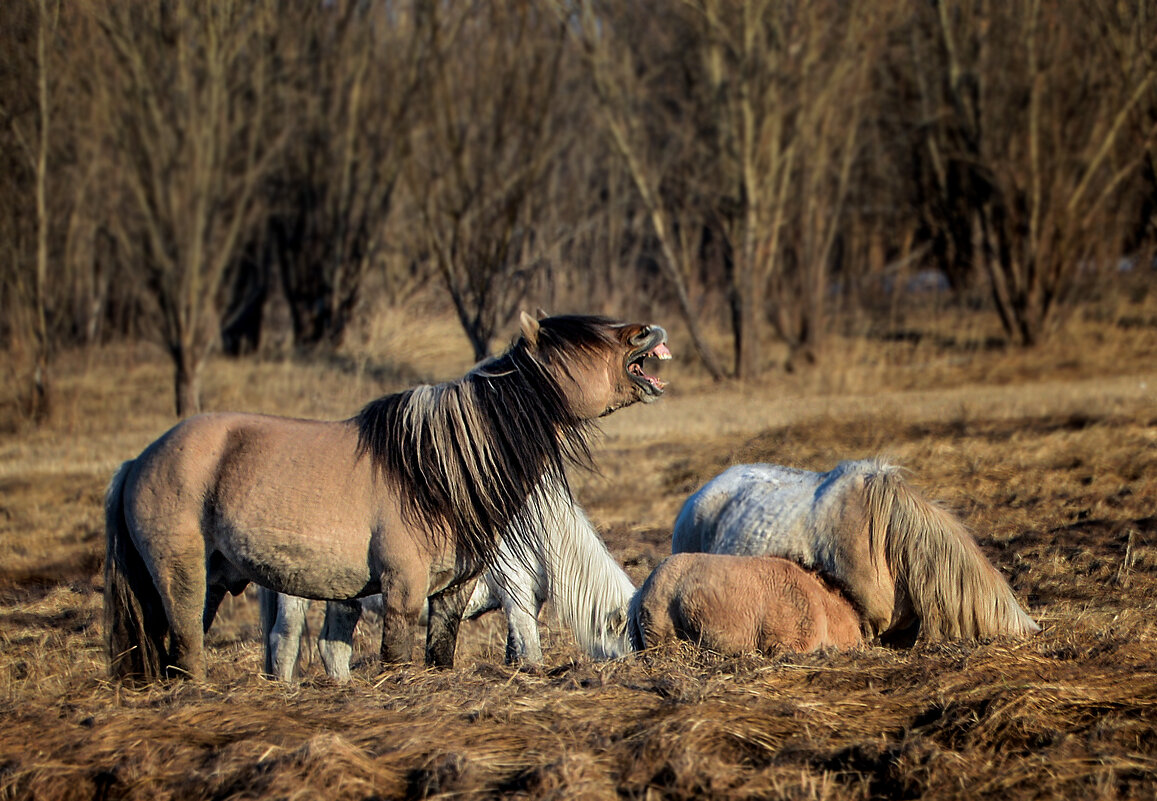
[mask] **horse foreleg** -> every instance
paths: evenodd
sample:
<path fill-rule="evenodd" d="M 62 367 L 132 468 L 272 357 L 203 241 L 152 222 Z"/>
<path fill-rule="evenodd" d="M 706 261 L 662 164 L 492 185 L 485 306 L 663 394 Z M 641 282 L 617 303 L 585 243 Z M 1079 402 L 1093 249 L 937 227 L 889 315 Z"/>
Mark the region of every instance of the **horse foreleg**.
<path fill-rule="evenodd" d="M 381 575 L 382 623 L 381 658 L 385 664 L 398 664 L 409 663 L 413 659 L 414 632 L 425 597 L 424 593 L 426 576 L 416 573 L 412 576 L 407 576 L 401 571 L 387 571 Z"/>
<path fill-rule="evenodd" d="M 490 591 L 496 598 L 506 617 L 508 630 L 505 659 L 508 664 L 519 664 L 536 665 L 542 663 L 542 654 L 537 616 L 544 602 L 535 588 L 545 586 L 546 578 L 533 576 L 520 564 L 499 579 L 487 573 L 478 585 L 488 584 Z"/>
<path fill-rule="evenodd" d="M 429 611 L 427 627 L 426 664 L 439 667 L 452 667 L 455 654 L 458 631 L 462 618 L 463 611 L 474 590 L 475 579 L 458 586 L 429 597 Z"/>
<path fill-rule="evenodd" d="M 348 681 L 350 674 L 350 665 L 353 647 L 353 634 L 363 609 L 361 602 L 356 599 L 347 601 L 328 601 L 324 624 L 317 645 L 327 674 L 339 682 Z"/>

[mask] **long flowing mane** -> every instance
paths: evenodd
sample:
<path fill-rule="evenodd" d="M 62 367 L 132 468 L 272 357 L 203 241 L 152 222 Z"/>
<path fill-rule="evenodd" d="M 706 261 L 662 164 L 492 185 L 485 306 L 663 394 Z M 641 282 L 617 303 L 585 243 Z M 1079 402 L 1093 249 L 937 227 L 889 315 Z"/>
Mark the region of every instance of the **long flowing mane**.
<path fill-rule="evenodd" d="M 877 461 L 876 468 L 866 476 L 865 485 L 872 537 L 885 537 L 886 557 L 899 585 L 905 590 L 920 621 L 922 635 L 934 640 L 948 638 L 982 638 L 1003 635 L 1026 635 L 1039 631 L 1039 627 L 1021 607 L 1008 583 L 996 568 L 989 562 L 962 523 L 945 509 L 923 497 L 905 481 L 896 467 Z"/>
<path fill-rule="evenodd" d="M 426 530 L 432 537 L 450 537 L 456 547 L 460 578 L 465 579 L 495 565 L 495 544 L 500 532 L 505 532 L 513 552 L 523 555 L 545 519 L 533 492 L 544 480 L 560 487 L 571 498 L 564 467 L 569 463 L 592 468 L 589 440 L 594 426 L 575 415 L 548 366 L 565 371 L 574 358 L 614 345 L 607 332 L 611 321 L 595 317 L 556 317 L 543 320 L 534 355 L 522 338 L 503 354 L 481 363 L 458 381 L 421 386 L 372 401 L 354 418 L 359 433 L 359 455 L 367 455 L 378 470 L 399 488 L 407 521 Z"/>

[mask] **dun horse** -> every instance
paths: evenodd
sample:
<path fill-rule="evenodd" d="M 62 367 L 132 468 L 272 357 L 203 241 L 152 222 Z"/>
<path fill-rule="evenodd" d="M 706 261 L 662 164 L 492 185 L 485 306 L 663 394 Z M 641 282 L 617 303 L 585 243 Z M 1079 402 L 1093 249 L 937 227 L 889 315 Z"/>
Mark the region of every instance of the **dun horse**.
<path fill-rule="evenodd" d="M 410 661 L 414 629 L 423 602 L 430 603 L 425 661 L 436 666 L 452 664 L 458 626 L 474 578 L 486 568 L 502 569 L 497 560 L 502 537 L 517 555 L 531 550 L 544 513 L 534 491 L 545 482 L 566 488 L 566 464 L 590 465 L 588 441 L 594 419 L 637 401 L 651 401 L 663 393 L 663 383 L 642 370 L 645 357 L 669 357 L 663 328 L 576 315 L 535 320 L 523 314 L 521 336 L 503 355 L 483 362 L 458 381 L 412 389 L 373 401 L 352 419 L 334 422 L 297 420 L 249 414 L 208 414 L 184 420 L 119 469 L 106 496 L 107 549 L 105 602 L 110 668 L 114 676 L 149 680 L 169 673 L 204 678 L 203 639 L 226 592 L 239 593 L 250 581 L 297 596 L 341 600 L 383 594 L 382 658 L 389 662 Z"/>
<path fill-rule="evenodd" d="M 499 555 L 500 571 L 484 571 L 462 615 L 469 620 L 499 607 L 505 612 L 508 628 L 506 661 L 539 664 L 542 656 L 537 619 L 543 605 L 550 598 L 560 619 L 574 634 L 579 647 L 596 659 L 616 658 L 632 650 L 626 629 L 626 608 L 636 588 L 612 556 L 579 505 L 573 502 L 562 486 L 544 488 L 542 537 L 531 544 L 525 558 L 518 557 L 504 541 Z M 266 673 L 285 681 L 293 679 L 309 600 L 262 590 L 261 601 Z M 338 680 L 348 679 L 354 629 L 364 609 L 380 608 L 380 596 L 371 596 L 360 601 L 329 602 L 317 646 L 327 674 Z"/>
<path fill-rule="evenodd" d="M 854 607 L 839 592 L 793 562 L 775 557 L 750 557 L 682 552 L 666 558 L 657 566 L 629 604 L 629 625 L 634 648 L 641 649 L 678 638 L 720 653 L 737 654 L 755 650 L 767 652 L 784 649 L 803 653 L 824 647 L 847 648 L 863 643 L 860 619 Z"/>
<path fill-rule="evenodd" d="M 991 637 L 1001 635 L 1025 636 L 1039 631 L 999 571 L 991 565 L 959 520 L 922 496 L 903 479 L 898 468 L 877 460 L 844 462 L 828 473 L 817 473 L 769 464 L 737 465 L 715 477 L 686 501 L 675 522 L 672 551 L 783 557 L 815 571 L 841 589 L 860 611 L 867 632 L 901 640 L 911 635 L 909 629 L 918 622 L 921 634 L 930 639 Z"/>

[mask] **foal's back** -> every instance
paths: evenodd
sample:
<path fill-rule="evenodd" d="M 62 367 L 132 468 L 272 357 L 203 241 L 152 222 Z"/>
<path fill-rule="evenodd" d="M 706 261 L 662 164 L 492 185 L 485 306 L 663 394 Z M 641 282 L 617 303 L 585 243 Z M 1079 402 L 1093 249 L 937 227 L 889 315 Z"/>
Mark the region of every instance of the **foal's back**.
<path fill-rule="evenodd" d="M 652 572 L 630 608 L 638 644 L 644 647 L 679 638 L 722 653 L 740 653 L 753 650 L 772 651 L 783 649 L 804 652 L 826 647 L 846 648 L 862 643 L 859 615 L 847 599 L 816 576 L 793 562 L 778 557 L 754 557 L 696 553 L 682 553 L 667 558 Z"/>

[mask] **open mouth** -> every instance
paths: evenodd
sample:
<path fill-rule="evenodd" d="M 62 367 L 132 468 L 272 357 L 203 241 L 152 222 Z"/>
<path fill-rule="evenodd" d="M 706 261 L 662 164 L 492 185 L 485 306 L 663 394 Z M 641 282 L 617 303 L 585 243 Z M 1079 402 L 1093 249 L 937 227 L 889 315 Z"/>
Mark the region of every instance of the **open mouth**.
<path fill-rule="evenodd" d="M 668 384 L 655 376 L 649 375 L 644 369 L 645 359 L 652 358 L 663 361 L 671 359 L 672 355 L 666 344 L 667 335 L 665 330 L 658 326 L 650 326 L 640 333 L 631 338 L 631 344 L 636 347 L 628 355 L 626 361 L 626 371 L 631 380 L 642 390 L 645 399 L 652 399 L 662 394 Z"/>

